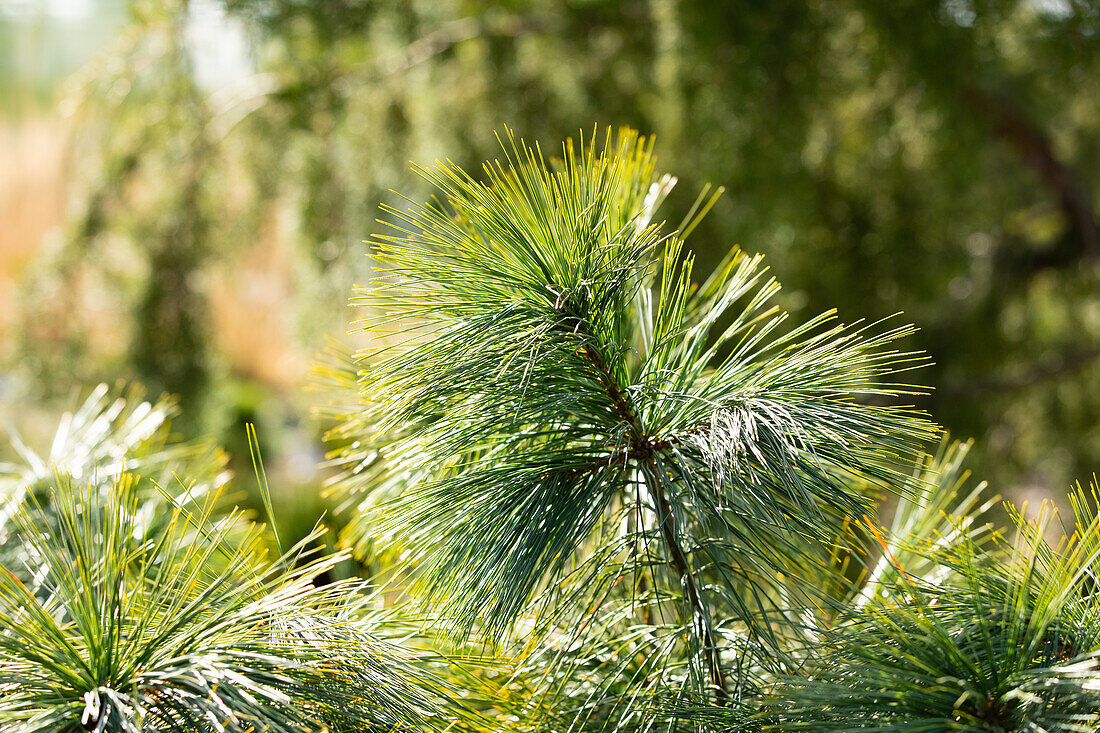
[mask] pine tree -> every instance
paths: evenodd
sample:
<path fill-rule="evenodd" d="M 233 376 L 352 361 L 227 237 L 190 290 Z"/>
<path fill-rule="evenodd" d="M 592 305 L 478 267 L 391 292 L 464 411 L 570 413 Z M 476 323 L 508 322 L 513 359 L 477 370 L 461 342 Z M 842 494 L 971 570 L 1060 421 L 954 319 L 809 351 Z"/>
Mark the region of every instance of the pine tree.
<path fill-rule="evenodd" d="M 719 193 L 706 190 L 676 229 L 659 222 L 657 209 L 675 181 L 656 172 L 652 143 L 626 130 L 603 144 L 567 142 L 557 161 L 507 136 L 505 159 L 472 176 L 448 162 L 420 171 L 441 193 L 433 203 L 388 210 L 394 233 L 377 241 L 380 278 L 355 301 L 367 310 L 368 347 L 329 366 L 333 382 L 355 388 L 354 398 L 329 407 L 338 489 L 353 517 L 344 542 L 379 572 L 373 590 L 356 580 L 322 582 L 323 573 L 346 556 L 266 551 L 268 531 L 225 500 L 224 458 L 209 446 L 178 442 L 168 430 L 173 404 L 98 391 L 62 421 L 48 459 L 15 441 L 22 463 L 0 466 L 0 718 L 5 730 L 158 733 L 453 730 L 470 731 L 937 731 L 1077 733 L 1100 730 L 1100 621 L 1095 602 L 1100 561 L 1098 491 L 1073 491 L 1073 525 L 1060 545 L 1046 543 L 1057 515 L 1045 508 L 1034 521 L 1010 505 L 1008 531 L 992 527 L 985 512 L 997 501 L 962 468 L 969 444 L 951 443 L 925 416 L 901 403 L 921 390 L 898 379 L 923 358 L 896 347 L 911 327 L 834 325 L 829 314 L 795 325 L 770 303 L 780 289 L 756 257 L 737 250 L 699 286 L 684 242 Z"/>

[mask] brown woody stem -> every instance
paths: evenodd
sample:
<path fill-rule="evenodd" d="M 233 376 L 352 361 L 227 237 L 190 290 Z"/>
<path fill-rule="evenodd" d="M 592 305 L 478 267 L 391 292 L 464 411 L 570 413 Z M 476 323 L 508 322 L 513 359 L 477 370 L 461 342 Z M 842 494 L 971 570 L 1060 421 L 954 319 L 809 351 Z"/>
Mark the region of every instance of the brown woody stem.
<path fill-rule="evenodd" d="M 661 534 L 672 568 L 686 595 L 692 610 L 692 624 L 702 637 L 703 655 L 710 683 L 714 690 L 716 700 L 720 705 L 728 702 L 729 694 L 711 617 L 699 590 L 687 556 L 678 540 L 679 534 L 663 477 L 654 452 L 655 445 L 647 438 L 629 399 L 623 392 L 593 343 L 582 347 L 582 352 L 594 368 L 600 382 L 610 398 L 616 413 L 630 431 L 630 445 L 624 465 L 632 461 L 638 465 L 654 501 L 659 520 Z M 572 331 L 593 342 L 595 338 L 583 320 L 578 319 Z"/>

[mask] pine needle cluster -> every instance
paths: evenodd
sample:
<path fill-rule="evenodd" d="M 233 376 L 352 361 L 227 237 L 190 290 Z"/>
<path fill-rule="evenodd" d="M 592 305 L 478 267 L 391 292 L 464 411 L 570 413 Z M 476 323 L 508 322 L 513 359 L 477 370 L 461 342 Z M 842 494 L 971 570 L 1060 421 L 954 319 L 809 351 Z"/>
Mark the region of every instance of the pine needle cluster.
<path fill-rule="evenodd" d="M 445 720 L 439 682 L 413 656 L 386 642 L 384 626 L 369 612 L 371 597 L 357 580 L 318 585 L 317 578 L 343 558 L 339 555 L 311 559 L 302 551 L 309 540 L 280 557 L 271 558 L 262 528 L 223 501 L 224 461 L 216 450 L 171 440 L 168 424 L 175 406 L 163 400 L 151 405 L 135 393 L 112 398 L 102 386 L 76 411 L 65 416 L 52 444 L 52 469 L 18 441 L 25 464 L 5 466 L 0 533 L 4 553 L 0 585 L 0 729 L 19 732 L 178 733 L 426 730 L 442 726 Z M 194 477 L 189 483 L 155 481 L 179 469 Z M 130 467 L 148 470 L 148 478 L 137 475 Z"/>

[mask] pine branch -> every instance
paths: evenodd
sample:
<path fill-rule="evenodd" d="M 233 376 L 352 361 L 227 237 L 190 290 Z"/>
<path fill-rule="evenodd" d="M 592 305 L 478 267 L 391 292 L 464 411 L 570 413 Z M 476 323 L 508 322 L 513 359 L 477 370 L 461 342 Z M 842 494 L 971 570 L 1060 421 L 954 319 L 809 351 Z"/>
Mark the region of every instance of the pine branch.
<path fill-rule="evenodd" d="M 344 374 L 357 374 L 363 407 L 333 432 L 347 446 L 338 459 L 351 469 L 340 481 L 360 515 L 354 530 L 357 547 L 406 558 L 394 581 L 420 595 L 460 641 L 476 631 L 502 643 L 522 627 L 526 654 L 543 661 L 546 692 L 581 719 L 617 720 L 631 697 L 734 703 L 745 688 L 744 676 L 723 665 L 723 645 L 743 635 L 749 667 L 776 666 L 803 629 L 795 608 L 809 605 L 837 536 L 871 509 L 870 489 L 902 486 L 921 444 L 938 433 L 922 416 L 897 405 L 863 405 L 864 397 L 911 394 L 920 390 L 883 380 L 923 362 L 921 356 L 888 348 L 912 329 L 830 326 L 828 314 L 792 328 L 769 302 L 780 286 L 764 277 L 761 259 L 735 251 L 704 284 L 693 284 L 691 256 L 681 257 L 683 239 L 715 200 L 704 195 L 678 232 L 666 232 L 653 215 L 674 179 L 656 176 L 651 144 L 628 132 L 599 152 L 593 144 L 565 144 L 559 163 L 509 138 L 506 162 L 485 165 L 482 181 L 447 163 L 421 172 L 443 195 L 434 204 L 390 211 L 395 231 L 378 242 L 381 277 L 355 301 L 372 309 L 364 324 L 374 339 Z M 615 656 L 595 662 L 575 650 L 616 640 L 631 649 L 655 643 L 666 656 L 635 668 Z M 607 674 L 593 688 L 577 675 Z M 650 623 L 636 627 L 638 605 Z"/>
<path fill-rule="evenodd" d="M 897 731 L 958 730 L 962 731 L 1039 730 L 1062 733 L 1096 729 L 1100 717 L 1100 619 L 1094 610 L 1095 578 L 1100 565 L 1100 517 L 1096 513 L 1096 487 L 1089 492 L 1079 489 L 1071 495 L 1076 522 L 1070 537 L 1057 547 L 1047 545 L 1044 535 L 1056 518 L 1049 505 L 1031 522 L 1010 506 L 1017 540 L 985 548 L 966 527 L 957 525 L 954 538 L 914 538 L 899 562 L 906 567 L 866 604 L 852 605 L 837 624 L 827 630 L 798 675 L 783 676 L 756 719 L 761 729 L 769 732 L 883 730 Z"/>
<path fill-rule="evenodd" d="M 340 554 L 315 560 L 302 556 L 303 543 L 276 561 L 262 560 L 255 526 L 240 546 L 233 540 L 239 520 L 235 514 L 213 518 L 213 497 L 198 506 L 170 503 L 154 530 L 135 489 L 135 477 L 123 473 L 107 486 L 78 486 L 68 475 L 54 478 L 49 509 L 32 497 L 13 515 L 18 534 L 36 565 L 37 588 L 28 588 L 5 566 L 0 572 L 0 690 L 0 718 L 30 733 L 83 729 L 119 733 L 220 730 L 243 733 L 259 726 L 282 733 L 300 733 L 320 729 L 391 729 L 396 726 L 426 727 L 443 718 L 437 683 L 370 635 L 356 616 L 362 597 L 354 580 L 317 587 L 314 579 L 341 560 Z"/>

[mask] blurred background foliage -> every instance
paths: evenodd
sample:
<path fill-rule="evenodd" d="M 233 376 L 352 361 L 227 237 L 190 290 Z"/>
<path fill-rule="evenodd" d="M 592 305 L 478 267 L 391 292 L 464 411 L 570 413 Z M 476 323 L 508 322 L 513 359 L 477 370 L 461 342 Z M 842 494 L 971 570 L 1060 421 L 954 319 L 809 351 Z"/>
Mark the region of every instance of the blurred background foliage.
<path fill-rule="evenodd" d="M 1087 479 L 1100 463 L 1100 244 L 1096 216 L 1100 168 L 1100 5 L 1078 0 L 779 0 L 775 2 L 656 0 L 0 0 L 0 407 L 23 422 L 100 380 L 133 380 L 179 396 L 183 432 L 212 434 L 246 468 L 243 422 L 257 422 L 282 517 L 303 535 L 321 509 L 317 470 L 323 426 L 309 419 L 309 364 L 329 336 L 346 340 L 350 287 L 371 277 L 365 239 L 376 231 L 379 203 L 398 203 L 390 188 L 431 195 L 407 168 L 446 157 L 471 170 L 500 151 L 494 132 L 509 125 L 528 141 L 549 145 L 597 125 L 629 125 L 656 135 L 660 166 L 681 179 L 666 209 L 677 220 L 706 181 L 728 189 L 693 238 L 704 270 L 734 244 L 763 253 L 786 288 L 784 305 L 802 318 L 836 305 L 843 320 L 884 318 L 900 311 L 922 329 L 906 345 L 927 350 L 935 363 L 915 378 L 937 389 L 920 404 L 957 436 L 977 438 L 971 467 L 1008 495 L 1062 494 L 1073 478 Z"/>

